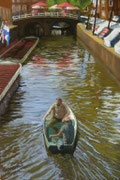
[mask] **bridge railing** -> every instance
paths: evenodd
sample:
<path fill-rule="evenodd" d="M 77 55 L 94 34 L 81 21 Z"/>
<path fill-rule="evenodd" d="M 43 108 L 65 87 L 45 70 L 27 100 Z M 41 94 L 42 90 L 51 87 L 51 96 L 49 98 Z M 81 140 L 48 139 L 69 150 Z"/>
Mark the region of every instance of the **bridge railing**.
<path fill-rule="evenodd" d="M 12 19 L 13 21 L 27 18 L 32 17 L 61 17 L 65 18 L 66 17 L 72 19 L 78 20 L 79 18 L 77 15 L 69 13 L 54 12 L 45 12 L 41 13 L 37 12 L 39 13 L 32 12 L 30 13 L 28 13 L 16 15 L 12 16 Z"/>

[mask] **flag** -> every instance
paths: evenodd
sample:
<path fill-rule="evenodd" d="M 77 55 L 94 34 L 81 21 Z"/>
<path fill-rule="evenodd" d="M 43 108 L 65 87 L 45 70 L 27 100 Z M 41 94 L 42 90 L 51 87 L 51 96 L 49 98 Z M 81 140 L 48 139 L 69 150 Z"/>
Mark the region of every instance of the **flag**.
<path fill-rule="evenodd" d="M 5 39 L 7 43 L 7 47 L 9 45 L 10 37 L 9 28 L 7 24 L 2 23 L 1 30 L 1 36 L 0 38 L 2 41 L 3 44 Z"/>
<path fill-rule="evenodd" d="M 5 38 L 3 30 L 4 25 L 3 21 L 1 26 L 0 33 L 0 42 L 1 40 L 4 45 L 4 40 Z"/>
<path fill-rule="evenodd" d="M 8 25 L 4 25 L 3 30 L 4 36 L 5 34 L 5 39 L 7 43 L 8 46 L 9 44 L 10 38 L 9 29 Z"/>

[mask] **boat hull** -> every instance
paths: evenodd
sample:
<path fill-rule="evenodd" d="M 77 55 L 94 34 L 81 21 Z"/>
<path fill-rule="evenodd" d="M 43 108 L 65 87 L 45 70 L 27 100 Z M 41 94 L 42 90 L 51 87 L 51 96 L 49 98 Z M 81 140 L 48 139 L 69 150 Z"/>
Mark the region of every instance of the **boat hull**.
<path fill-rule="evenodd" d="M 50 137 L 51 134 L 56 134 L 53 129 L 47 126 L 48 123 L 52 116 L 52 113 L 51 116 L 45 120 L 44 119 L 43 128 L 43 133 L 44 137 L 45 145 L 48 151 L 52 152 L 53 153 L 73 153 L 75 149 L 76 143 L 77 127 L 77 121 L 75 116 L 71 109 L 69 107 L 68 105 L 68 107 L 70 114 L 70 116 L 69 114 L 71 121 L 72 119 L 72 125 L 74 126 L 73 139 L 72 143 L 70 144 L 64 144 L 63 139 L 61 137 L 51 138 Z M 63 123 L 57 123 L 56 125 L 59 130 L 60 130 L 60 129 L 63 125 Z"/>

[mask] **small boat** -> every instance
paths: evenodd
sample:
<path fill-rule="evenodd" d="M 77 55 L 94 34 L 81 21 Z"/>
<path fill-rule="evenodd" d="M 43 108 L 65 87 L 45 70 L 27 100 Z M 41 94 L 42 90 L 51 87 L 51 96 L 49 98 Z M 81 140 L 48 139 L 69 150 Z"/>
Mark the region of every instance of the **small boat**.
<path fill-rule="evenodd" d="M 50 152 L 55 153 L 71 153 L 71 155 L 74 151 L 76 143 L 77 127 L 77 122 L 76 118 L 74 114 L 68 105 L 67 106 L 69 110 L 69 117 L 74 128 L 72 129 L 74 129 L 72 134 L 71 139 L 72 137 L 72 142 L 69 144 L 65 144 L 63 140 L 63 137 L 62 136 L 58 137 L 51 138 L 50 135 L 56 134 L 53 128 L 52 128 L 47 125 L 49 121 L 52 117 L 53 116 L 52 113 L 47 117 L 47 119 L 44 118 L 43 129 L 43 133 L 46 147 Z M 60 131 L 61 127 L 65 124 L 61 122 L 59 122 L 61 123 L 56 123 L 56 126 Z"/>

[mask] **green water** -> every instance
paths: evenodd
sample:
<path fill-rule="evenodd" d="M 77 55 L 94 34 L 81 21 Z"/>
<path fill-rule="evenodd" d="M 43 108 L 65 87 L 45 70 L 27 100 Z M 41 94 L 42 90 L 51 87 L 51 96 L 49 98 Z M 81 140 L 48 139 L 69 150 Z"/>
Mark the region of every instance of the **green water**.
<path fill-rule="evenodd" d="M 107 74 L 101 65 L 94 58 L 82 45 L 78 45 L 76 41 L 70 36 L 61 37 L 54 37 L 41 39 L 39 45 L 34 51 L 29 59 L 29 62 L 22 68 L 20 87 L 14 95 L 9 105 L 8 111 L 2 118 L 0 125 L 0 172 L 2 180 L 83 180 L 120 180 L 120 97 L 120 90 L 109 74 Z M 44 145 L 43 130 L 42 132 L 43 117 L 51 104 L 55 101 L 57 97 L 62 97 L 65 102 L 71 107 L 78 121 L 78 136 L 77 145 L 73 156 L 67 154 L 65 155 L 53 155 L 47 152 Z"/>

